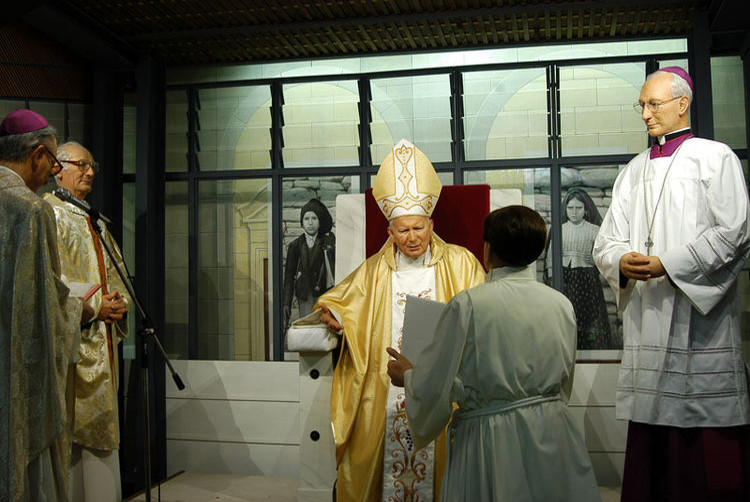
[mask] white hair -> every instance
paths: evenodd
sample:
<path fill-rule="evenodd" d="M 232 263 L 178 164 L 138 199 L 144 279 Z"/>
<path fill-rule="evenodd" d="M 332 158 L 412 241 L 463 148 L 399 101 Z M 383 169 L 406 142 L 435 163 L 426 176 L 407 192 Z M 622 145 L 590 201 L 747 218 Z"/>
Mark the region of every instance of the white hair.
<path fill-rule="evenodd" d="M 84 146 L 77 142 L 72 140 L 64 143 L 60 145 L 58 145 L 56 154 L 59 160 L 71 160 L 68 153 L 68 149 L 73 146 L 77 146 L 84 149 L 88 151 Z"/>
<path fill-rule="evenodd" d="M 689 84 L 683 77 L 674 73 L 658 70 L 646 76 L 647 81 L 656 76 L 664 74 L 672 76 L 671 83 L 671 89 L 672 97 L 675 98 L 679 96 L 686 96 L 691 104 L 693 100 L 693 94 Z"/>

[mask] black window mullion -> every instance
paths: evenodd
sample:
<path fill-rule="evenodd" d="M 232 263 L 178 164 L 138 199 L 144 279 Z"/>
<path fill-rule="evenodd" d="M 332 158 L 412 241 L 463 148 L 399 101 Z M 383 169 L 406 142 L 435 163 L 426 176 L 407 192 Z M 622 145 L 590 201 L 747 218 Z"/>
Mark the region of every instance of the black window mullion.
<path fill-rule="evenodd" d="M 548 141 L 548 151 L 550 162 L 549 168 L 550 172 L 550 211 L 551 215 L 550 236 L 550 245 L 547 251 L 552 253 L 552 285 L 555 289 L 562 290 L 562 243 L 561 210 L 561 122 L 560 83 L 559 65 L 551 64 L 547 67 Z"/>
<path fill-rule="evenodd" d="M 199 90 L 190 87 L 187 91 L 188 103 L 188 143 L 188 152 L 187 156 L 188 170 L 188 178 L 187 182 L 188 190 L 188 290 L 189 303 L 188 342 L 188 359 L 200 359 L 199 328 L 200 311 L 199 284 L 199 179 L 195 174 L 199 172 L 198 157 L 198 117 L 200 106 Z"/>
<path fill-rule="evenodd" d="M 284 102 L 282 82 L 276 81 L 271 84 L 271 116 L 272 120 L 271 129 L 271 162 L 272 204 L 272 223 L 271 236 L 275 234 L 276 230 L 281 228 L 282 218 L 282 172 L 284 167 L 283 156 L 283 127 L 284 123 L 283 114 L 283 106 Z M 282 310 L 276 306 L 281 305 L 282 291 L 282 278 L 283 274 L 282 265 L 282 239 L 278 236 L 272 239 L 272 260 L 273 266 L 271 272 L 273 278 L 272 299 L 271 303 L 274 307 L 271 312 L 273 329 L 273 361 L 284 361 L 284 340 Z"/>
<path fill-rule="evenodd" d="M 453 170 L 453 181 L 454 185 L 463 185 L 462 172 L 460 168 L 465 162 L 464 133 L 463 123 L 464 117 L 463 88 L 463 73 L 457 70 L 450 72 L 450 83 L 451 95 L 450 100 L 451 118 L 450 122 L 451 126 L 451 147 Z"/>
<path fill-rule="evenodd" d="M 358 88 L 359 98 L 358 102 L 359 122 L 358 130 L 359 136 L 359 168 L 367 168 L 372 166 L 371 150 L 370 148 L 372 143 L 371 130 L 372 117 L 371 110 L 371 94 L 370 79 L 366 77 L 358 79 Z"/>

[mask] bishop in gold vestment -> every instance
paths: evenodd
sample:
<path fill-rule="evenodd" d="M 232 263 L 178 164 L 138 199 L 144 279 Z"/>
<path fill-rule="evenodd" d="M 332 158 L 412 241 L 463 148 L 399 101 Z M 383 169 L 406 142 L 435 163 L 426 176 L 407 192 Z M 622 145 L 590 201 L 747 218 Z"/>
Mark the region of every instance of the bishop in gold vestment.
<path fill-rule="evenodd" d="M 92 315 L 89 307 L 84 313 L 82 301 L 69 297 L 69 290 L 61 280 L 53 210 L 35 193 L 59 167 L 50 153 L 56 146 L 55 132 L 43 117 L 30 110 L 18 110 L 7 115 L 0 128 L 0 501 L 50 500 L 67 501 L 67 483 L 70 443 L 66 389 L 71 360 L 76 352 L 80 321 L 83 314 Z"/>
<path fill-rule="evenodd" d="M 476 258 L 465 248 L 447 243 L 432 233 L 432 222 L 429 218 L 441 188 L 437 175 L 424 154 L 407 141 L 401 140 L 380 167 L 373 194 L 390 223 L 389 239 L 377 254 L 372 256 L 340 283 L 320 297 L 316 308 L 323 308 L 323 320 L 332 328 L 343 326 L 341 355 L 334 373 L 331 406 L 337 461 L 337 501 L 368 502 L 383 500 L 429 500 L 437 496 L 444 459 L 444 438 L 435 442 L 434 454 L 415 451 L 409 440 L 402 394 L 394 393 L 387 374 L 388 357 L 385 350 L 395 340 L 398 344 L 403 317 L 402 307 L 405 294 L 421 294 L 431 299 L 446 302 L 458 292 L 483 282 L 484 270 Z M 330 311 L 336 314 L 342 322 L 329 323 Z M 409 237 L 417 231 L 418 238 Z"/>

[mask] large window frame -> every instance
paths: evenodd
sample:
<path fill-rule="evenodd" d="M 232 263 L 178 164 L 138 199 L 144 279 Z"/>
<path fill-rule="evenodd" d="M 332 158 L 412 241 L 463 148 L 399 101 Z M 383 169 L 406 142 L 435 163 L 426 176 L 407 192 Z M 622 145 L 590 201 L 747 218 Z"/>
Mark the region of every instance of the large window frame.
<path fill-rule="evenodd" d="M 565 166 L 593 166 L 605 164 L 625 164 L 633 157 L 633 153 L 568 156 L 563 155 L 561 134 L 560 69 L 572 66 L 630 63 L 644 64 L 644 76 L 658 68 L 659 61 L 688 57 L 688 52 L 644 55 L 595 57 L 554 61 L 542 61 L 389 71 L 355 74 L 343 74 L 244 80 L 210 83 L 167 85 L 167 91 L 186 92 L 188 99 L 188 171 L 165 173 L 165 182 L 187 181 L 190 233 L 194 236 L 198 226 L 198 183 L 203 180 L 230 180 L 269 177 L 273 194 L 271 212 L 273 234 L 272 241 L 272 287 L 273 301 L 272 319 L 273 361 L 284 361 L 281 300 L 283 283 L 282 240 L 276 237 L 280 232 L 282 205 L 282 182 L 288 177 L 337 175 L 342 173 L 359 178 L 360 192 L 369 187 L 378 167 L 371 157 L 371 97 L 370 81 L 376 79 L 436 75 L 448 75 L 451 91 L 451 161 L 434 163 L 436 170 L 452 178 L 454 184 L 461 184 L 466 172 L 494 169 L 549 168 L 551 199 L 559 201 L 562 190 L 561 169 Z M 472 72 L 524 69 L 543 68 L 546 74 L 547 86 L 547 156 L 528 158 L 466 161 L 464 149 L 463 75 Z M 283 86 L 303 83 L 317 83 L 355 79 L 359 93 L 359 161 L 357 165 L 285 168 L 283 157 Z M 271 90 L 271 166 L 266 169 L 200 171 L 195 159 L 199 146 L 196 128 L 198 121 L 198 91 L 206 89 L 239 86 L 268 86 Z M 198 357 L 198 239 L 191 239 L 189 247 L 189 358 Z M 561 239 L 561 210 L 558 204 L 551 204 L 551 227 L 553 271 L 552 286 L 562 290 Z M 747 159 L 747 148 L 735 150 L 740 158 Z M 125 174 L 124 181 L 134 181 L 134 175 Z M 705 119 L 692 121 L 699 124 L 706 123 Z"/>

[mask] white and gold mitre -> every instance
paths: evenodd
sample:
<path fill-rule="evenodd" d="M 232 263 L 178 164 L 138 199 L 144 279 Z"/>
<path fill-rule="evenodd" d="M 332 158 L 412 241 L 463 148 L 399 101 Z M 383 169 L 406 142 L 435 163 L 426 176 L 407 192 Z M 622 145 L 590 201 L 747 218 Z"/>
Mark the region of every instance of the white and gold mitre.
<path fill-rule="evenodd" d="M 390 221 L 401 216 L 417 215 L 430 217 L 438 200 L 442 187 L 441 183 L 431 163 L 424 153 L 407 140 L 402 139 L 393 148 L 380 165 L 373 187 L 373 196 L 386 217 Z"/>

